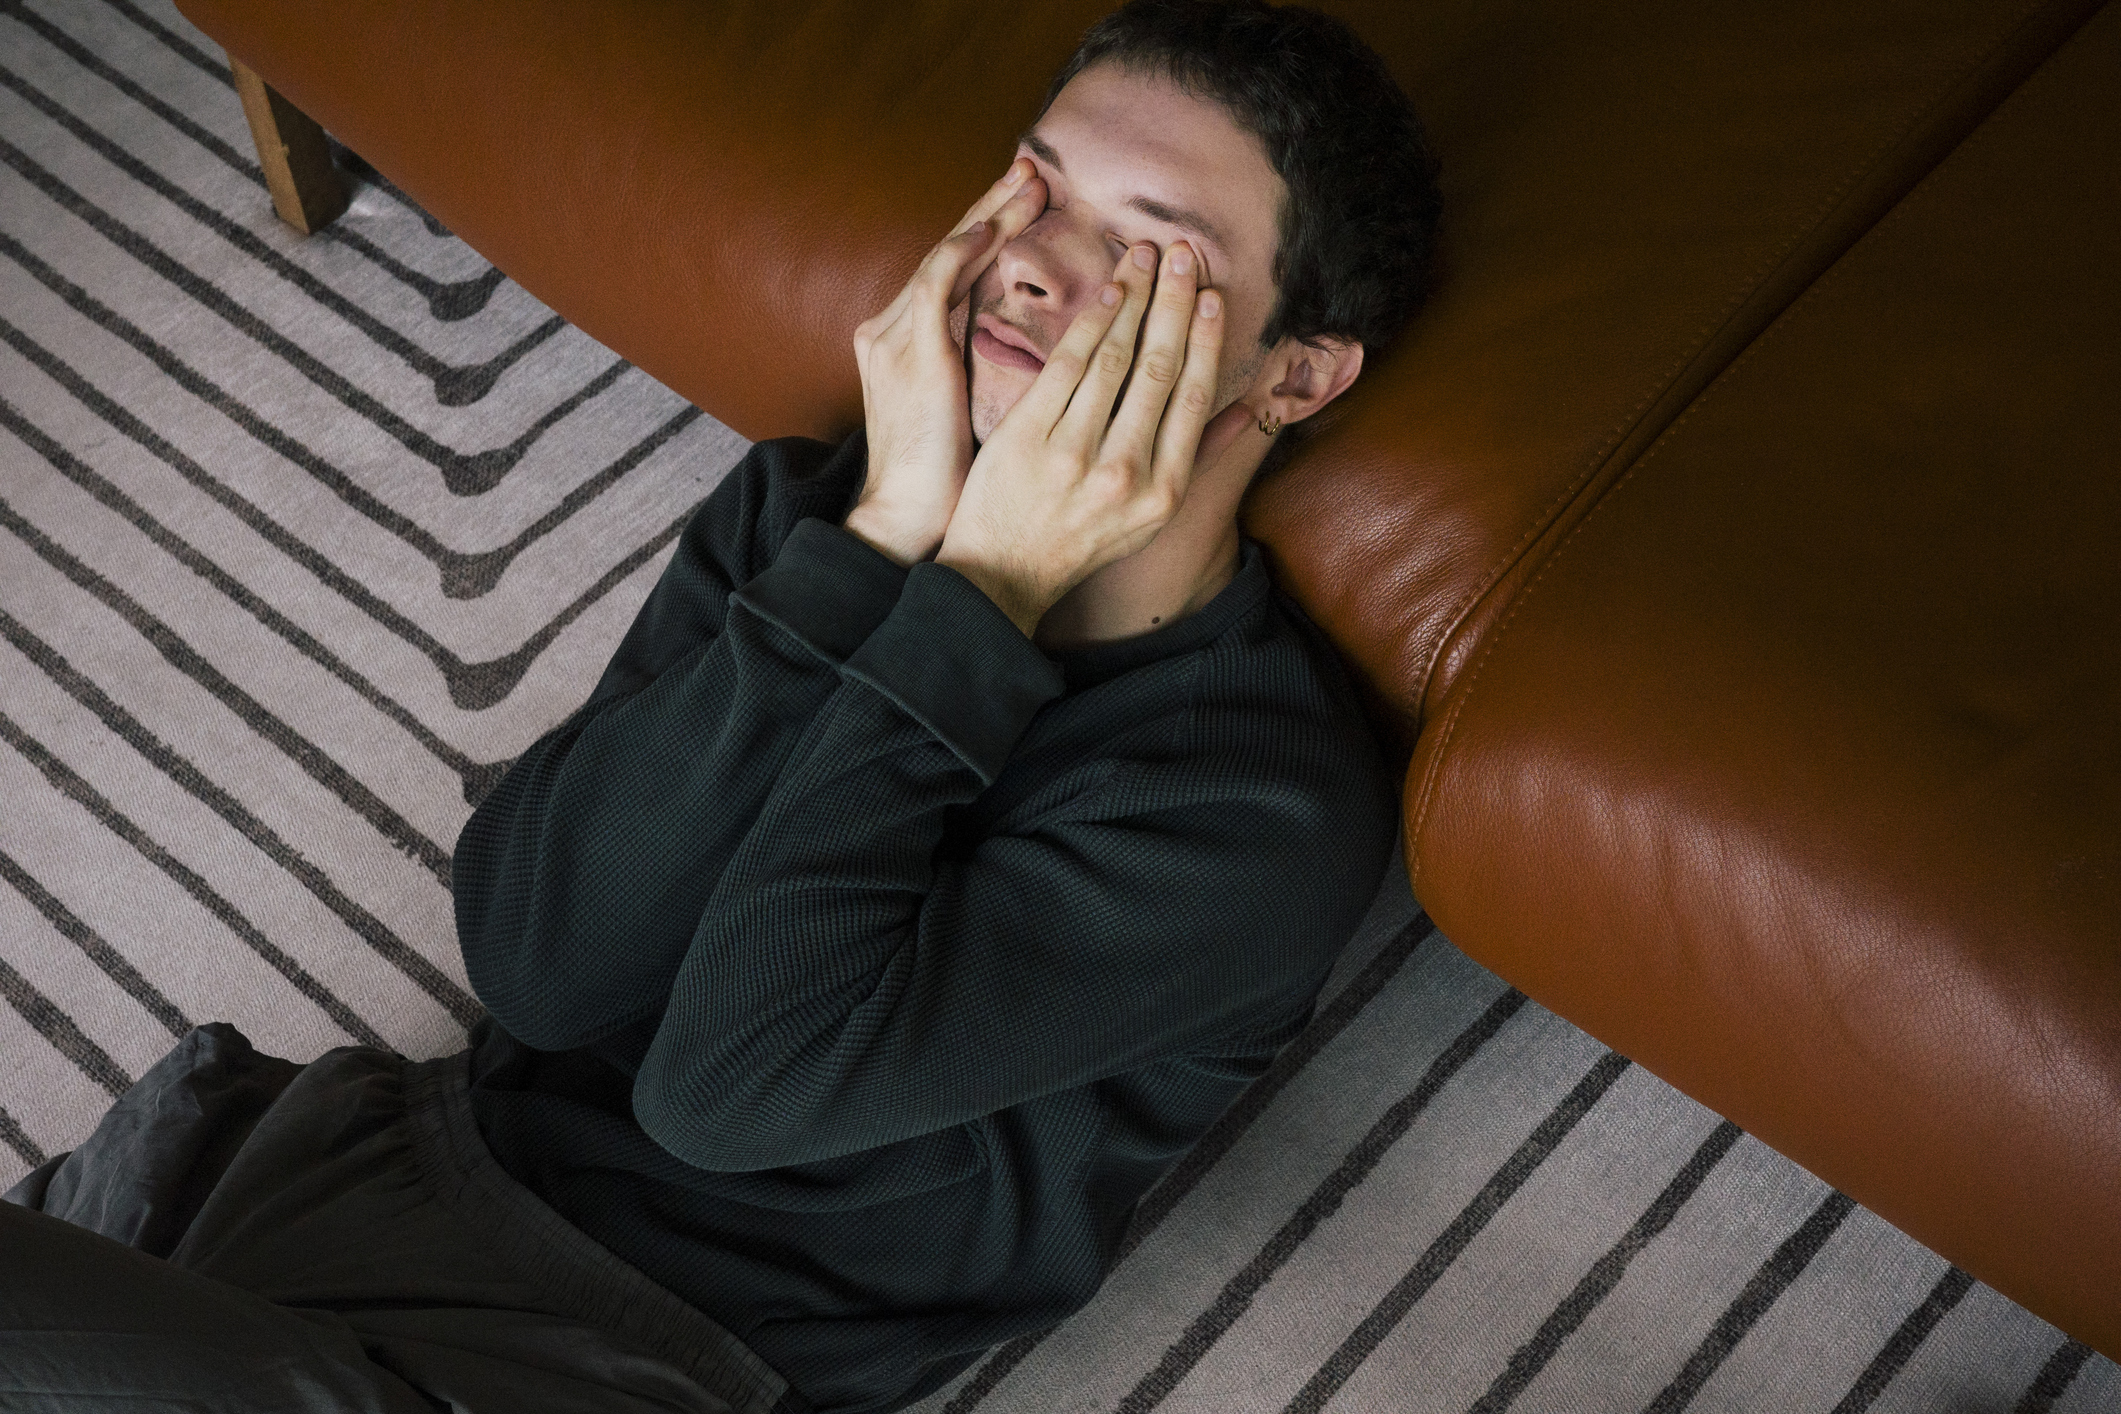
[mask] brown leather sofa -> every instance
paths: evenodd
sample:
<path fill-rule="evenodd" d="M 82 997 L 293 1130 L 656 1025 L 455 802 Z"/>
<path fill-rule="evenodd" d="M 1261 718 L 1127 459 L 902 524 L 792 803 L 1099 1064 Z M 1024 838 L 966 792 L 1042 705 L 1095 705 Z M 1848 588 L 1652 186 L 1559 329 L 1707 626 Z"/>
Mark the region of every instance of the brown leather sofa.
<path fill-rule="evenodd" d="M 1399 348 L 1372 368 L 1304 454 L 1249 495 L 1245 526 L 1366 677 L 1404 753 L 1407 862 L 1418 896 L 1455 943 L 1511 981 L 2099 1351 L 2121 1357 L 2121 145 L 2121 11 L 2082 0 L 1782 0 L 1770 3 L 1375 0 L 1334 4 L 1391 59 L 1443 152 L 1447 214 L 1438 297 Z M 199 25 L 553 308 L 747 436 L 842 435 L 861 418 L 849 334 L 1005 161 L 1050 72 L 1107 0 L 994 3 L 475 0 L 180 0 Z"/>

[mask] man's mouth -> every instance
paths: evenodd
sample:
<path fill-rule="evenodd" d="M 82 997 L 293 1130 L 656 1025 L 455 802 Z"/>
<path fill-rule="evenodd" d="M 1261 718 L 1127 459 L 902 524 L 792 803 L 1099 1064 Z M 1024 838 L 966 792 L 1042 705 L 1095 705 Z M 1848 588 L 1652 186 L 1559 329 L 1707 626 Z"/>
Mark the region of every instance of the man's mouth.
<path fill-rule="evenodd" d="M 1026 335 L 990 315 L 981 315 L 976 322 L 972 337 L 972 350 L 987 361 L 1000 367 L 1015 368 L 1035 374 L 1043 368 L 1045 362 Z"/>

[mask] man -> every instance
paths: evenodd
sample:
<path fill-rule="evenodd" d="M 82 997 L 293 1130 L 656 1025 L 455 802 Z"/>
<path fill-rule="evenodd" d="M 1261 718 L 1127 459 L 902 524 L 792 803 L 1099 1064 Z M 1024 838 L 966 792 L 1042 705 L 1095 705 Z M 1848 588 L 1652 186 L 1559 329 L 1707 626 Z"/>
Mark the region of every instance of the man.
<path fill-rule="evenodd" d="M 419 1064 L 357 1046 L 300 1067 L 258 1056 L 227 1026 L 198 1030 L 122 1100 L 84 1148 L 35 1172 L 10 1197 L 75 1225 L 12 1209 L 0 1230 L 18 1274 L 0 1285 L 0 1393 L 46 1392 L 69 1408 L 166 1397 L 231 1408 L 896 1409 L 941 1385 L 994 1342 L 1057 1322 L 1096 1291 L 1136 1200 L 1296 1032 L 1380 879 L 1394 836 L 1394 790 L 1342 668 L 1236 527 L 1237 502 L 1282 436 L 1343 392 L 1418 303 L 1435 202 L 1432 167 L 1411 112 L 1375 58 L 1334 21 L 1264 5 L 1138 0 L 1089 33 L 1004 176 L 855 340 L 868 423 L 848 444 L 761 443 L 708 499 L 586 705 L 526 752 L 465 827 L 454 859 L 459 931 L 471 982 L 491 1012 L 465 1055 Z"/>

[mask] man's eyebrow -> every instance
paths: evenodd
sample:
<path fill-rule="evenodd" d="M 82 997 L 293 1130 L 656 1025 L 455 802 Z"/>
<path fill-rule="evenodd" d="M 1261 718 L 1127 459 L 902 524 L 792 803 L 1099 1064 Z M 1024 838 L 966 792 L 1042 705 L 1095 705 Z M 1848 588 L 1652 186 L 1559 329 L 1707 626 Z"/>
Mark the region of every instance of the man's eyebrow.
<path fill-rule="evenodd" d="M 1173 207 L 1144 196 L 1136 196 L 1127 200 L 1126 205 L 1156 220 L 1188 231 L 1225 250 L 1227 246 L 1217 228 L 1206 217 L 1187 209 Z"/>
<path fill-rule="evenodd" d="M 1146 196 L 1138 195 L 1127 200 L 1125 205 L 1153 219 L 1193 233 L 1226 252 L 1228 245 L 1219 228 L 1203 214 L 1184 208 L 1175 207 Z M 1058 152 L 1033 129 L 1027 129 L 1019 138 L 1020 145 L 1065 176 L 1065 166 Z"/>
<path fill-rule="evenodd" d="M 1019 137 L 1019 143 L 1056 170 L 1065 174 L 1065 167 L 1058 153 L 1033 129 L 1028 129 Z"/>

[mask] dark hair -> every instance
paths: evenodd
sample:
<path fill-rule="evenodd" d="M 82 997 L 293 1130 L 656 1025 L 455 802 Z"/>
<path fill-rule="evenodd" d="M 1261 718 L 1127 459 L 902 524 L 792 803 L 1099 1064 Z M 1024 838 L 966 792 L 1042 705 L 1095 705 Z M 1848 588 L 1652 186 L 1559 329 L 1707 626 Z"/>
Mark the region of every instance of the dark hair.
<path fill-rule="evenodd" d="M 1298 6 L 1273 6 L 1262 0 L 1133 0 L 1093 25 L 1050 84 L 1041 114 L 1084 69 L 1106 61 L 1169 78 L 1187 92 L 1219 102 L 1242 128 L 1261 138 L 1271 165 L 1287 187 L 1272 275 L 1279 294 L 1260 341 L 1268 349 L 1288 336 L 1306 342 L 1326 335 L 1359 341 L 1373 354 L 1389 343 L 1420 308 L 1428 292 L 1434 235 L 1440 209 L 1436 161 L 1417 115 L 1378 55 L 1338 19 Z"/>

